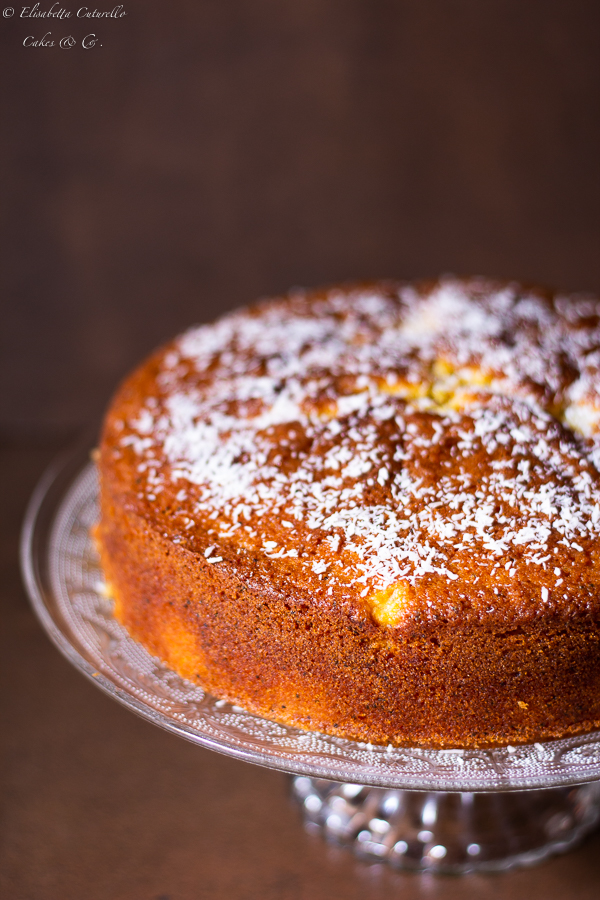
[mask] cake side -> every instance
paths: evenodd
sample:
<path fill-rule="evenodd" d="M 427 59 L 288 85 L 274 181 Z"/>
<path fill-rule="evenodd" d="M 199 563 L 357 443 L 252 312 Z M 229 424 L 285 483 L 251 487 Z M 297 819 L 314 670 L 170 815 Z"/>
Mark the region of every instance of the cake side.
<path fill-rule="evenodd" d="M 367 742 L 448 747 L 479 747 L 550 739 L 600 728 L 600 629 L 593 620 L 564 620 L 503 627 L 412 624 L 401 629 L 384 628 L 358 608 L 351 614 L 334 604 L 317 606 L 301 587 L 282 595 L 246 569 L 208 564 L 203 556 L 173 545 L 133 513 L 105 505 L 99 536 L 103 563 L 115 597 L 117 616 L 135 638 L 180 674 L 214 694 L 261 715 L 287 724 Z"/>
<path fill-rule="evenodd" d="M 600 479 L 595 465 L 597 308 L 589 298 L 570 303 L 505 284 L 451 281 L 414 287 L 386 282 L 297 295 L 253 308 L 188 333 L 152 357 L 121 387 L 106 418 L 100 461 L 102 517 L 98 534 L 105 570 L 114 590 L 117 615 L 138 639 L 180 673 L 218 695 L 279 721 L 361 740 L 435 746 L 482 746 L 557 737 L 600 727 L 600 568 L 599 564 Z"/>

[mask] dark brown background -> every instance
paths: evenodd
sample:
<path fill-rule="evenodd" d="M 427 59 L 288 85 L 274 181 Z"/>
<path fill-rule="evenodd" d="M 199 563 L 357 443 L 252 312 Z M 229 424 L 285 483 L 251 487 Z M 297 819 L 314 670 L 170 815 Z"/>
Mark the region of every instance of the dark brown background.
<path fill-rule="evenodd" d="M 33 20 L 0 18 L 1 166 L 0 225 L 0 470 L 2 483 L 0 551 L 2 848 L 0 852 L 0 894 L 10 898 L 98 898 L 282 900 L 403 896 L 441 898 L 596 898 L 600 881 L 600 835 L 572 854 L 534 870 L 495 878 L 439 879 L 396 874 L 363 865 L 306 837 L 288 802 L 284 777 L 194 748 L 134 718 L 89 685 L 56 654 L 28 610 L 16 563 L 18 531 L 26 500 L 42 469 L 65 438 L 96 419 L 119 378 L 151 348 L 186 326 L 261 295 L 346 278 L 472 272 L 544 282 L 566 290 L 600 290 L 599 217 L 600 8 L 595 0 L 295 0 L 130 0 L 123 20 L 102 22 Z M 23 48 L 22 38 L 51 31 L 53 38 L 97 32 L 101 45 L 93 49 Z"/>
<path fill-rule="evenodd" d="M 147 351 L 188 324 L 210 318 L 222 310 L 289 287 L 364 276 L 412 277 L 450 271 L 536 280 L 569 290 L 599 290 L 600 17 L 596 0 L 301 0 L 291 3 L 280 0 L 130 0 L 124 19 L 90 24 L 74 19 L 63 22 L 14 18 L 1 20 L 2 148 L 2 318 L 0 426 L 71 426 L 89 420 L 103 407 L 117 379 Z M 81 37 L 93 30 L 103 43 L 92 50 L 22 47 L 23 37 L 45 33 Z"/>

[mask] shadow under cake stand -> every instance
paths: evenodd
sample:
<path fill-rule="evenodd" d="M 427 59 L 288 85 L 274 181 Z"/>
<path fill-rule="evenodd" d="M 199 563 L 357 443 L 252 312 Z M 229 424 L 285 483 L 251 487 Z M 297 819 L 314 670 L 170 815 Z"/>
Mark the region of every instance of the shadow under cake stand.
<path fill-rule="evenodd" d="M 30 502 L 22 533 L 21 556 L 25 582 L 38 619 L 61 652 L 96 685 L 137 714 L 194 743 L 249 762 L 292 773 L 292 793 L 302 806 L 306 827 L 350 848 L 367 859 L 385 860 L 397 867 L 457 873 L 499 870 L 530 864 L 571 848 L 600 823 L 600 732 L 563 740 L 487 750 L 438 750 L 376 746 L 303 731 L 270 721 L 213 697 L 168 669 L 130 637 L 113 616 L 90 531 L 98 516 L 96 471 L 87 450 L 58 460 L 44 476 Z"/>

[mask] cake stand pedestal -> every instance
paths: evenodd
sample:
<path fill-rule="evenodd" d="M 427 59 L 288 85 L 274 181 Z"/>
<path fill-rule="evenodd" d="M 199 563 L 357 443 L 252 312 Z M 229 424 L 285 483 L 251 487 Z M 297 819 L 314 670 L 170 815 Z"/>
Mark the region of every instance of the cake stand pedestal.
<path fill-rule="evenodd" d="M 23 528 L 21 554 L 24 579 L 37 617 L 59 650 L 96 685 L 142 717 L 197 744 L 237 758 L 294 774 L 292 792 L 302 806 L 307 828 L 353 849 L 359 856 L 405 868 L 457 873 L 505 869 L 534 863 L 572 847 L 600 823 L 600 731 L 564 740 L 487 750 L 445 750 L 381 747 L 303 731 L 267 720 L 213 697 L 176 675 L 129 637 L 113 616 L 90 531 L 98 516 L 96 472 L 86 449 L 59 460 L 45 475 L 32 497 Z"/>
<path fill-rule="evenodd" d="M 306 829 L 322 835 L 330 841 L 352 849 L 357 856 L 373 861 L 385 861 L 398 868 L 460 874 L 476 871 L 504 871 L 518 866 L 531 865 L 575 846 L 600 823 L 600 786 L 596 783 L 566 788 L 511 792 L 425 792 L 376 788 L 350 783 L 341 784 L 305 776 L 294 776 L 292 783 L 292 794 L 302 806 Z"/>

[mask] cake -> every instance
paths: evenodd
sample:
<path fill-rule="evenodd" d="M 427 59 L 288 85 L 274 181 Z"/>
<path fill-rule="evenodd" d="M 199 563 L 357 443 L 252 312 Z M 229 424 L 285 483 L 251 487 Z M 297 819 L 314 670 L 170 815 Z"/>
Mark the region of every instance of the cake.
<path fill-rule="evenodd" d="M 229 314 L 212 324 L 194 327 L 152 355 L 121 385 L 105 417 L 99 456 L 101 517 L 96 534 L 116 616 L 134 638 L 178 673 L 216 696 L 281 723 L 364 742 L 449 748 L 498 746 L 563 737 L 600 728 L 600 302 L 586 295 L 561 296 L 511 283 L 450 277 L 423 283 L 374 282 L 300 291 Z"/>

